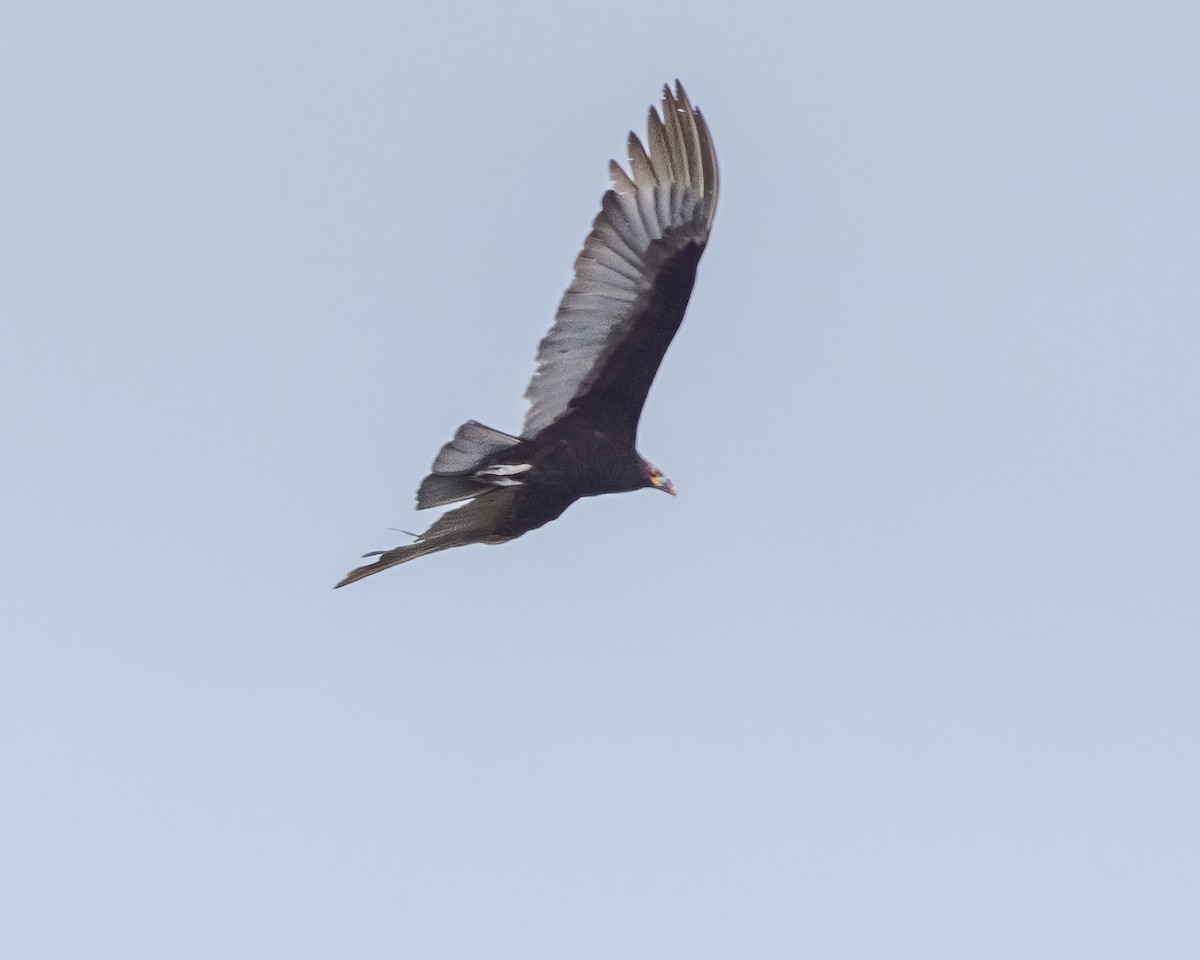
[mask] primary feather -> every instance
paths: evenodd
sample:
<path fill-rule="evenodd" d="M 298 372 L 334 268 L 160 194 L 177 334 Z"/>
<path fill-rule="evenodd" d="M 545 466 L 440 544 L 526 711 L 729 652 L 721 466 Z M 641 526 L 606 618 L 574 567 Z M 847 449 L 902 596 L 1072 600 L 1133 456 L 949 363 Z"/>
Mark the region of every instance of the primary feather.
<path fill-rule="evenodd" d="M 665 320 L 648 309 L 657 278 L 671 258 L 693 245 L 702 250 L 708 238 L 717 204 L 718 186 L 716 159 L 705 121 L 677 81 L 675 96 L 667 86 L 663 88 L 662 117 L 651 107 L 647 124 L 648 154 L 636 134 L 629 133 L 630 176 L 614 161 L 609 164 L 614 186 L 603 197 L 601 209 L 575 263 L 575 277 L 561 301 L 554 325 L 538 346 L 536 371 L 525 393 L 530 403 L 521 435 L 530 438 L 564 415 L 600 376 L 619 345 L 639 327 Z"/>

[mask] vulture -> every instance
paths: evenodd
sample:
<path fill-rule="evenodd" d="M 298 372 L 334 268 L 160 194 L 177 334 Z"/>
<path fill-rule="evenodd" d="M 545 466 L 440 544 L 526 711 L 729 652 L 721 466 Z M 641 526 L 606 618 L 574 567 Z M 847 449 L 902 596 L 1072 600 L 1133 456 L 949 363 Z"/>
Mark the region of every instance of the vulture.
<path fill-rule="evenodd" d="M 410 544 L 363 555 L 375 560 L 348 573 L 337 588 L 427 554 L 474 543 L 499 544 L 553 521 L 579 498 L 649 488 L 675 495 L 671 481 L 636 451 L 637 427 L 651 384 L 684 315 L 715 214 L 718 194 L 717 161 L 706 122 L 677 80 L 674 92 L 664 85 L 660 114 L 649 108 L 645 146 L 632 131 L 628 138 L 629 174 L 613 160 L 608 164 L 612 182 L 574 266 L 574 276 L 559 305 L 554 324 L 538 346 L 535 371 L 525 394 L 530 404 L 519 437 L 473 421 L 463 424 L 441 449 L 416 493 L 418 510 L 470 501 L 444 514 Z"/>

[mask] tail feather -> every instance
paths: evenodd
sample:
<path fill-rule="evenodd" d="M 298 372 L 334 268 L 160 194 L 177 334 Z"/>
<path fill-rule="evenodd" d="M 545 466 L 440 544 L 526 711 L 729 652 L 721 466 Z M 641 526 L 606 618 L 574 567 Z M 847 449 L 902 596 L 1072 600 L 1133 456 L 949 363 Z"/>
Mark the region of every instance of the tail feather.
<path fill-rule="evenodd" d="M 461 425 L 452 440 L 442 447 L 432 466 L 432 472 L 437 475 L 462 475 L 470 472 L 489 456 L 519 443 L 519 439 L 472 420 Z"/>
<path fill-rule="evenodd" d="M 473 480 L 468 476 L 490 457 L 519 443 L 519 439 L 474 421 L 468 421 L 459 427 L 453 439 L 442 447 L 433 464 L 431 474 L 422 481 L 417 494 L 417 508 L 422 509 L 444 505 L 472 498 L 487 490 L 490 486 Z"/>

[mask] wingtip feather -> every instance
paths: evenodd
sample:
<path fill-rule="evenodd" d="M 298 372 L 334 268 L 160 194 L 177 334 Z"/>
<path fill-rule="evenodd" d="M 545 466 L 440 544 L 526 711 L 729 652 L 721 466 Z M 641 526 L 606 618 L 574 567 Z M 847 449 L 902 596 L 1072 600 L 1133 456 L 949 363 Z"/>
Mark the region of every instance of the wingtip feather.
<path fill-rule="evenodd" d="M 575 259 L 575 275 L 559 306 L 554 325 L 538 346 L 536 371 L 524 394 L 530 403 L 521 434 L 526 437 L 536 434 L 569 410 L 572 400 L 589 384 L 589 371 L 631 320 L 633 303 L 628 294 L 648 289 L 666 246 L 691 245 L 703 248 L 714 218 L 717 201 L 717 169 L 711 139 L 699 109 L 694 109 L 681 81 L 676 77 L 673 93 L 670 84 L 662 84 L 662 117 L 655 105 L 647 108 L 645 142 L 633 131 L 627 138 L 628 171 L 613 160 L 608 166 L 614 187 L 606 193 L 580 256 Z"/>

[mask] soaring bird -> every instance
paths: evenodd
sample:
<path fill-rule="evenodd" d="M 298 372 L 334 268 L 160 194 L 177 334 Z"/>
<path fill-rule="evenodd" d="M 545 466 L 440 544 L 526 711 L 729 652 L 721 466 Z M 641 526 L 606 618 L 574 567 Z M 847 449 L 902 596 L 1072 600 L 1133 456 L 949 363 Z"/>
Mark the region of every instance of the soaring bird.
<path fill-rule="evenodd" d="M 646 146 L 631 132 L 628 139 L 629 173 L 610 160 L 612 182 L 574 266 L 574 277 L 558 308 L 554 324 L 538 346 L 535 372 L 525 394 L 530 403 L 520 436 L 513 436 L 472 420 L 462 425 L 438 454 L 417 492 L 417 508 L 424 509 L 469 500 L 468 504 L 445 513 L 410 544 L 364 555 L 377 559 L 348 573 L 338 587 L 427 554 L 473 543 L 497 544 L 514 539 L 559 517 L 576 499 L 651 487 L 675 495 L 673 484 L 635 450 L 639 418 L 653 379 L 684 316 L 715 213 L 718 194 L 718 167 L 707 125 L 677 80 L 674 94 L 664 85 L 660 115 L 652 106 L 648 112 Z"/>

